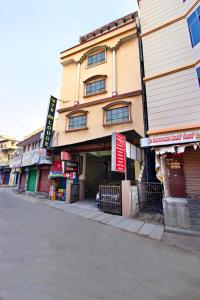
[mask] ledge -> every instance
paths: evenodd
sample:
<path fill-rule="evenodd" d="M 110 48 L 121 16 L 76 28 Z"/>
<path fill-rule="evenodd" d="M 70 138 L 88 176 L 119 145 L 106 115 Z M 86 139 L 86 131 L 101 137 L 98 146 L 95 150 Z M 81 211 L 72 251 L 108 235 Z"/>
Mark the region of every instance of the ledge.
<path fill-rule="evenodd" d="M 66 133 L 70 132 L 74 132 L 79 131 L 86 130 L 90 129 L 87 127 L 83 127 L 85 128 L 81 128 L 69 129 L 65 130 Z"/>
<path fill-rule="evenodd" d="M 118 125 L 132 123 L 132 120 L 128 120 L 130 121 L 118 122 L 107 124 L 103 124 L 104 127 L 108 127 L 114 125 Z"/>
<path fill-rule="evenodd" d="M 76 105 L 63 108 L 57 110 L 58 113 L 62 113 L 71 111 L 76 109 L 80 109 L 91 106 L 107 103 L 111 101 L 114 101 L 123 99 L 132 97 L 141 96 L 142 92 L 141 90 L 137 90 L 135 91 L 134 91 L 122 94 L 116 95 L 114 96 L 101 99 L 92 101 L 89 102 Z"/>
<path fill-rule="evenodd" d="M 102 94 L 106 94 L 107 93 L 106 89 L 105 91 L 94 93 L 87 95 L 82 96 L 85 98 L 86 98 L 98 95 Z"/>

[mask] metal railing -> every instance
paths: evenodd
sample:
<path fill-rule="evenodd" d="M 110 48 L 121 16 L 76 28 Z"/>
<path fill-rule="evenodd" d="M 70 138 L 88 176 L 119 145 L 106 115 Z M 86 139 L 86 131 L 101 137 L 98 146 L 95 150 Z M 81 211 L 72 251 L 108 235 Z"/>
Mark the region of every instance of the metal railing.
<path fill-rule="evenodd" d="M 116 186 L 100 185 L 99 188 L 99 206 L 100 210 L 109 213 L 121 215 L 122 213 L 122 203 L 121 186 Z"/>
<path fill-rule="evenodd" d="M 138 184 L 137 182 L 138 192 L 138 199 L 139 211 L 149 210 L 154 211 L 162 212 L 163 210 L 163 200 L 162 202 L 163 196 L 163 188 L 161 183 L 153 182 L 139 182 Z"/>

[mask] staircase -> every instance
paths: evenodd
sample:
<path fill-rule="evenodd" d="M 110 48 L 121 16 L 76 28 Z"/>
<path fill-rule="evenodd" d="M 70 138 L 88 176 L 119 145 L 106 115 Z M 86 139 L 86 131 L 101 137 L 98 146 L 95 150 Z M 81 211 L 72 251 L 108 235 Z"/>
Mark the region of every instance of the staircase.
<path fill-rule="evenodd" d="M 198 231 L 200 234 L 200 201 L 198 200 L 193 200 L 189 199 L 188 202 L 190 217 L 191 227 L 190 229 L 194 231 Z"/>

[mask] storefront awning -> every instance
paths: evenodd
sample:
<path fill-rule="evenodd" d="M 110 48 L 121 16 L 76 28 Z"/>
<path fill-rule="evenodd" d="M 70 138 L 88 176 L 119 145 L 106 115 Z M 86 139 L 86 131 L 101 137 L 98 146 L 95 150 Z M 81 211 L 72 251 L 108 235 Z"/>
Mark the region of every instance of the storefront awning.
<path fill-rule="evenodd" d="M 200 148 L 200 144 L 199 142 L 197 143 L 193 143 L 178 145 L 169 146 L 157 147 L 151 148 L 154 150 L 155 150 L 156 155 L 161 155 L 167 153 L 183 153 L 185 152 L 185 148 L 189 147 L 193 147 L 195 151 L 199 146 Z"/>

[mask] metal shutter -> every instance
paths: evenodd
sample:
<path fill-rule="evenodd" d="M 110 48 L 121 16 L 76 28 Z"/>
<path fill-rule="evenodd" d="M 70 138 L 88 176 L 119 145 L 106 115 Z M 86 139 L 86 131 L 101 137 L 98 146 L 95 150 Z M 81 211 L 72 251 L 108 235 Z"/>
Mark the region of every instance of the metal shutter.
<path fill-rule="evenodd" d="M 50 184 L 50 180 L 48 178 L 49 172 L 48 168 L 47 170 L 42 170 L 40 171 L 39 184 L 39 191 L 42 192 L 49 193 Z"/>
<path fill-rule="evenodd" d="M 31 192 L 35 192 L 36 184 L 37 170 L 30 170 L 29 173 L 28 181 L 28 185 L 27 190 Z"/>
<path fill-rule="evenodd" d="M 200 197 L 200 149 L 196 150 L 186 149 L 186 151 L 184 154 L 184 169 L 186 186 L 186 190 L 187 196 L 191 197 L 192 198 Z"/>
<path fill-rule="evenodd" d="M 26 173 L 22 173 L 20 179 L 20 189 L 25 190 L 26 177 Z"/>

